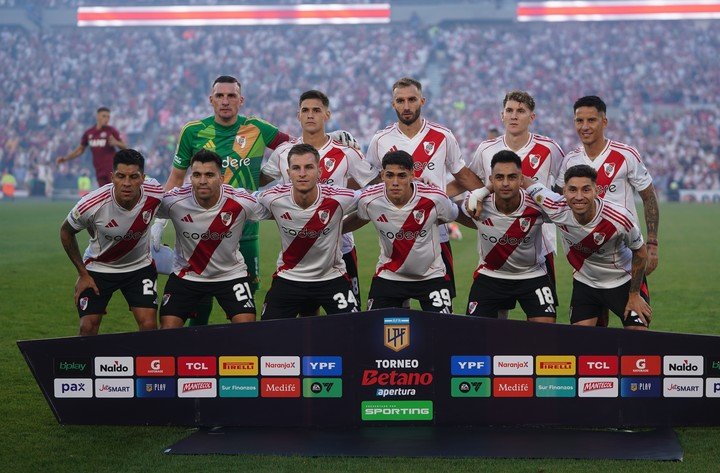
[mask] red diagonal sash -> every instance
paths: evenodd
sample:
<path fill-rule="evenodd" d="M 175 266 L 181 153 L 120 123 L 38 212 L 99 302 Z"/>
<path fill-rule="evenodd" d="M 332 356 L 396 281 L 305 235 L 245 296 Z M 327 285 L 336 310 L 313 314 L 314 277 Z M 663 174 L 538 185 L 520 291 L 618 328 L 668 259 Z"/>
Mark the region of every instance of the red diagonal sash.
<path fill-rule="evenodd" d="M 412 153 L 414 164 L 414 174 L 415 178 L 420 178 L 427 164 L 440 147 L 445 139 L 445 135 L 434 129 L 430 129 L 423 138 L 421 142 L 418 146 Z M 428 153 L 426 150 L 426 146 L 432 152 Z"/>
<path fill-rule="evenodd" d="M 597 252 L 600 247 L 610 240 L 617 230 L 614 224 L 603 218 L 598 225 L 582 240 L 578 243 L 571 245 L 567 257 L 568 261 L 575 270 L 579 272 L 585 260 Z M 595 234 L 601 234 L 604 236 L 601 242 L 598 244 L 595 238 Z"/>
<path fill-rule="evenodd" d="M 493 270 L 498 270 L 505 264 L 510 256 L 522 241 L 526 234 L 522 229 L 520 222 L 522 218 L 526 218 L 530 219 L 530 223 L 528 227 L 528 231 L 531 229 L 539 215 L 536 209 L 529 208 L 525 208 L 521 216 L 517 217 L 500 239 L 503 243 L 497 242 L 484 258 L 484 264 L 479 267 L 476 273 L 483 268 L 487 268 Z"/>
<path fill-rule="evenodd" d="M 288 270 L 297 266 L 306 255 L 322 233 L 325 228 L 332 220 L 334 214 L 340 206 L 339 202 L 333 199 L 326 197 L 318 207 L 315 212 L 307 222 L 299 233 L 314 236 L 310 237 L 306 236 L 304 237 L 296 236 L 281 256 L 283 263 L 278 269 L 276 274 L 284 270 Z M 329 212 L 329 217 L 324 224 L 319 217 L 320 211 L 325 211 Z"/>
<path fill-rule="evenodd" d="M 339 167 L 345 158 L 345 153 L 339 148 L 334 147 L 323 156 L 320 160 L 320 167 L 321 171 L 320 182 L 325 184 L 328 180 Z M 326 168 L 325 161 L 326 159 L 330 159 L 334 162 L 334 166 L 329 170 Z"/>
<path fill-rule="evenodd" d="M 522 174 L 529 177 L 534 177 L 541 168 L 550 155 L 550 150 L 546 147 L 536 143 L 534 146 L 522 160 Z M 533 167 L 530 156 L 536 154 L 539 158 L 537 165 Z"/>
<path fill-rule="evenodd" d="M 213 254 L 222 242 L 222 238 L 214 239 L 208 239 L 199 241 L 188 261 L 188 266 L 184 268 L 178 273 L 178 277 L 182 278 L 189 272 L 193 272 L 200 276 L 207 266 Z M 237 201 L 228 198 L 209 226 L 207 232 L 208 234 L 216 233 L 221 234 L 231 227 L 236 220 L 243 208 Z M 231 212 L 232 218 L 228 224 L 223 223 L 221 215 L 226 212 Z"/>
<path fill-rule="evenodd" d="M 434 201 L 425 197 L 420 197 L 418 203 L 409 213 L 399 232 L 415 235 L 422 229 L 434 206 Z M 383 270 L 395 272 L 402 266 L 409 256 L 410 252 L 417 239 L 395 238 L 393 242 L 393 249 L 390 257 L 390 261 L 379 267 L 376 273 L 376 277 Z M 424 216 L 421 222 L 416 221 L 414 214 L 419 210 L 424 211 Z"/>
<path fill-rule="evenodd" d="M 157 198 L 148 196 L 142 208 L 131 225 L 126 234 L 127 235 L 144 234 L 146 231 L 152 218 L 152 215 L 161 201 Z M 96 258 L 90 259 L 85 262 L 95 261 L 107 263 L 114 261 L 124 256 L 132 250 L 142 238 L 128 238 L 120 241 L 116 244 L 108 249 Z M 146 223 L 143 219 L 143 214 L 147 211 L 151 211 L 151 217 Z"/>
<path fill-rule="evenodd" d="M 625 160 L 624 156 L 620 153 L 612 149 L 608 156 L 603 163 L 597 170 L 597 184 L 599 197 L 604 197 L 605 193 L 619 171 Z M 608 174 L 609 167 L 611 167 L 611 172 Z"/>

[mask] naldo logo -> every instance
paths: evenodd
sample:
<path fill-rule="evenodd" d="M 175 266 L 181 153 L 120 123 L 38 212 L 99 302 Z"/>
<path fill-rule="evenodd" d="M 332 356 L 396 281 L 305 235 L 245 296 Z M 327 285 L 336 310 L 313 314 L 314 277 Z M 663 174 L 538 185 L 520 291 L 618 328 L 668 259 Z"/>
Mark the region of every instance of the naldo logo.
<path fill-rule="evenodd" d="M 703 375 L 704 369 L 704 360 L 703 356 L 663 356 L 663 371 L 664 375 L 689 376 L 699 376 Z"/>
<path fill-rule="evenodd" d="M 132 357 L 95 357 L 95 376 L 122 377 L 132 376 L 134 373 L 134 362 Z"/>

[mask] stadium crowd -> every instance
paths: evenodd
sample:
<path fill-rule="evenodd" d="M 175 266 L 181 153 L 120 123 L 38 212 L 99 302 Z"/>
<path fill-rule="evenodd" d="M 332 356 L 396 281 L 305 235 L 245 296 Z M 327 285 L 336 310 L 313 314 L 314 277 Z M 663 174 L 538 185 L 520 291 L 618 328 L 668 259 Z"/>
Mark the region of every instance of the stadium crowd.
<path fill-rule="evenodd" d="M 408 75 L 420 78 L 427 85 L 425 115 L 452 128 L 467 159 L 492 126 L 501 129 L 500 102 L 508 89 L 527 89 L 537 100 L 535 131 L 555 138 L 567 152 L 578 145 L 572 121 L 572 102 L 584 94 L 604 96 L 609 105 L 609 137 L 638 147 L 661 192 L 670 185 L 697 190 L 720 188 L 720 119 L 716 105 L 720 90 L 720 65 L 716 59 L 720 38 L 708 22 L 567 23 L 563 24 L 464 24 L 424 26 L 420 23 L 355 27 L 293 26 L 246 28 L 59 29 L 34 33 L 11 27 L 0 28 L 0 58 L 2 83 L 0 117 L 0 170 L 11 170 L 21 187 L 40 180 L 50 187 L 72 187 L 84 168 L 91 168 L 87 158 L 56 166 L 55 159 L 76 147 L 83 131 L 93 124 L 94 111 L 101 105 L 112 109 L 111 125 L 121 131 L 126 142 L 148 156 L 147 173 L 165 182 L 181 126 L 190 119 L 210 115 L 207 85 L 217 75 L 229 73 L 241 78 L 246 101 L 241 113 L 258 115 L 288 133 L 297 134 L 296 99 L 301 91 L 314 88 L 329 92 L 333 117 L 328 129 L 346 128 L 366 147 L 373 133 L 396 119 L 390 105 L 390 86 L 397 78 Z M 48 7 L 66 3 L 48 0 Z"/>

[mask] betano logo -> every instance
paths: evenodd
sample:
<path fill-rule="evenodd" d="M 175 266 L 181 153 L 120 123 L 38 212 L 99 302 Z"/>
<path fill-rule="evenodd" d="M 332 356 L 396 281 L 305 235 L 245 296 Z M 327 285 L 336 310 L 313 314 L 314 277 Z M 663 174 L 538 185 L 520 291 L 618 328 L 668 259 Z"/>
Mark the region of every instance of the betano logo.
<path fill-rule="evenodd" d="M 400 401 L 363 401 L 361 404 L 361 419 L 364 421 L 431 421 L 433 418 L 433 402 L 424 400 L 420 401 Z"/>
<path fill-rule="evenodd" d="M 575 375 L 576 371 L 576 359 L 574 355 L 544 355 L 536 357 L 536 375 Z"/>
<path fill-rule="evenodd" d="M 219 356 L 219 374 L 222 376 L 258 376 L 258 356 Z"/>

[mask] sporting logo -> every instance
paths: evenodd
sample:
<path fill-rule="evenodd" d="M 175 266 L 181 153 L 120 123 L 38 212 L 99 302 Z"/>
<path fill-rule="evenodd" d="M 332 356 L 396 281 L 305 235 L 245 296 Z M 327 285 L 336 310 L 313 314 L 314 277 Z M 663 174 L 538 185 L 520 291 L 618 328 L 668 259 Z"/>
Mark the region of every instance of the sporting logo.
<path fill-rule="evenodd" d="M 94 370 L 96 377 L 124 377 L 133 376 L 134 372 L 134 365 L 132 357 L 95 357 Z"/>
<path fill-rule="evenodd" d="M 489 377 L 458 377 L 456 378 L 451 378 L 451 397 L 490 397 L 491 393 L 491 382 Z"/>
<path fill-rule="evenodd" d="M 302 360 L 302 372 L 304 376 L 342 376 L 342 357 L 336 356 L 305 356 Z"/>
<path fill-rule="evenodd" d="M 431 421 L 433 418 L 433 401 L 399 401 L 363 401 L 361 404 L 361 419 L 364 421 Z"/>
<path fill-rule="evenodd" d="M 647 377 L 623 377 L 621 380 L 621 397 L 661 397 L 662 385 L 659 378 Z"/>
<path fill-rule="evenodd" d="M 595 378 L 587 377 L 582 377 L 578 379 L 578 397 L 594 397 L 613 398 L 618 397 L 619 387 L 619 383 L 617 378 L 603 378 L 599 377 Z"/>
<path fill-rule="evenodd" d="M 533 375 L 533 356 L 502 356 L 498 355 L 493 357 L 493 374 L 498 375 Z"/>
<path fill-rule="evenodd" d="M 663 373 L 666 375 L 689 376 L 699 376 L 703 375 L 704 367 L 704 360 L 703 356 L 663 356 Z"/>
<path fill-rule="evenodd" d="M 342 378 L 303 378 L 303 397 L 308 398 L 342 398 Z"/>
<path fill-rule="evenodd" d="M 217 380 L 214 378 L 178 378 L 177 383 L 177 396 L 180 398 L 213 398 L 217 397 Z"/>
<path fill-rule="evenodd" d="M 451 374 L 454 376 L 485 376 L 491 374 L 491 356 L 451 356 L 450 365 L 451 363 Z"/>
<path fill-rule="evenodd" d="M 392 318 L 384 318 L 383 342 L 386 347 L 396 352 L 398 352 L 410 346 L 410 321 L 409 317 L 394 317 Z"/>
<path fill-rule="evenodd" d="M 134 383 L 132 378 L 123 378 L 119 379 L 105 378 L 99 378 L 95 380 L 95 398 L 130 398 L 134 397 Z"/>
<path fill-rule="evenodd" d="M 93 398 L 93 381 L 89 378 L 65 378 L 63 379 L 54 379 L 54 398 Z"/>
<path fill-rule="evenodd" d="M 174 398 L 176 395 L 176 380 L 173 378 L 137 378 L 135 382 L 135 387 L 136 397 L 141 398 Z"/>
<path fill-rule="evenodd" d="M 255 398 L 259 396 L 259 384 L 257 378 L 222 378 L 219 382 L 219 397 L 223 398 L 227 397 L 232 398 Z"/>
<path fill-rule="evenodd" d="M 257 376 L 259 371 L 259 364 L 257 356 L 219 356 L 219 374 L 222 376 Z"/>
<path fill-rule="evenodd" d="M 659 376 L 661 373 L 661 360 L 660 356 L 654 355 L 634 355 L 630 356 L 621 356 L 621 374 L 624 376 Z"/>
<path fill-rule="evenodd" d="M 602 375 L 609 376 L 618 374 L 618 356 L 613 356 L 591 355 L 593 356 L 584 355 L 578 357 L 578 374 L 582 376 Z"/>
<path fill-rule="evenodd" d="M 552 356 L 545 355 L 536 357 L 536 375 L 575 375 L 576 371 L 576 360 L 574 355 L 560 356 Z"/>
<path fill-rule="evenodd" d="M 175 358 L 170 356 L 160 357 L 142 357 L 140 356 L 135 358 L 136 368 L 136 376 L 175 376 Z"/>
<path fill-rule="evenodd" d="M 533 397 L 534 392 L 533 385 L 533 378 L 527 377 L 514 377 L 502 378 L 493 378 L 493 397 Z"/>
<path fill-rule="evenodd" d="M 704 383 L 702 378 L 685 378 L 667 377 L 663 379 L 663 397 L 670 398 L 670 397 L 677 398 L 698 398 L 703 396 L 703 391 Z"/>
<path fill-rule="evenodd" d="M 536 397 L 576 397 L 577 393 L 575 378 L 565 377 L 547 377 L 545 378 L 536 378 Z"/>
<path fill-rule="evenodd" d="M 278 398 L 295 398 L 300 397 L 301 393 L 300 378 L 261 378 L 261 397 Z"/>
<path fill-rule="evenodd" d="M 177 372 L 179 376 L 212 376 L 216 375 L 217 369 L 215 356 L 182 356 L 177 358 Z"/>

